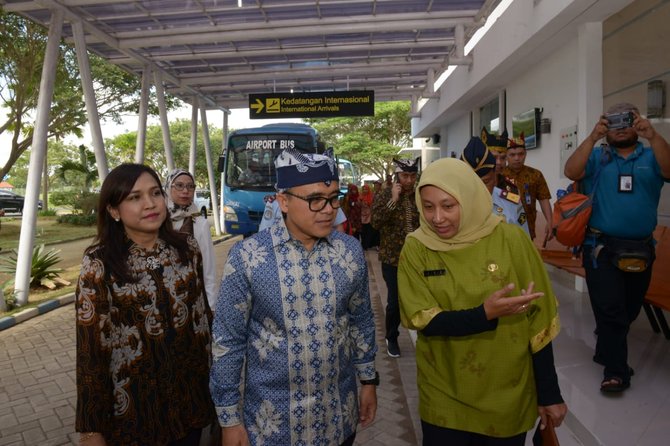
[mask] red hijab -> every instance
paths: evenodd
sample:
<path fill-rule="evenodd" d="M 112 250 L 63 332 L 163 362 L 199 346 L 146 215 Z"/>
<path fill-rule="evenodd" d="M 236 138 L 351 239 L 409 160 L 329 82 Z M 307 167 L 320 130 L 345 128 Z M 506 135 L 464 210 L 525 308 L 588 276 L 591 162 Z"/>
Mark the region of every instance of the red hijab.
<path fill-rule="evenodd" d="M 371 206 L 373 201 L 374 196 L 370 188 L 367 184 L 362 186 L 362 193 L 360 199 L 363 202 L 369 206 Z"/>

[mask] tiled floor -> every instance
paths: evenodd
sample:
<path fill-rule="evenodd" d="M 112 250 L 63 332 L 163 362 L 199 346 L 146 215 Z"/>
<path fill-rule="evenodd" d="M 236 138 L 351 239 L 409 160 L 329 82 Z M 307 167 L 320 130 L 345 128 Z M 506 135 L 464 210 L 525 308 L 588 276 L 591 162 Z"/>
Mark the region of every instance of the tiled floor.
<path fill-rule="evenodd" d="M 563 426 L 557 430 L 561 446 L 653 446 L 670 444 L 670 341 L 652 331 L 644 312 L 633 324 L 629 337 L 630 362 L 636 372 L 630 389 L 618 396 L 602 395 L 599 390 L 599 384 L 602 378 L 602 367 L 592 361 L 593 349 L 595 345 L 594 322 L 587 292 L 576 291 L 575 276 L 547 266 L 560 304 L 559 311 L 562 323 L 562 331 L 554 342 L 555 361 L 563 396 L 570 409 Z M 419 445 L 421 440 L 420 422 L 417 413 L 418 398 L 415 383 L 416 377 L 411 334 L 403 329 L 401 337 L 403 356 L 396 360 L 404 386 L 404 392 Z M 376 253 L 368 251 L 371 278 L 383 304 L 386 291 L 381 275 L 380 265 L 376 260 Z M 531 435 L 528 435 L 526 444 L 531 445 Z"/>
<path fill-rule="evenodd" d="M 620 395 L 604 395 L 599 392 L 599 384 L 602 378 L 602 367 L 592 361 L 593 351 L 595 345 L 594 322 L 587 293 L 581 293 L 574 290 L 574 277 L 561 271 L 554 271 L 549 267 L 555 292 L 560 302 L 559 310 L 562 322 L 562 330 L 555 342 L 554 351 L 562 392 L 569 406 L 570 416 L 566 421 L 567 426 L 584 445 L 626 445 L 652 446 L 670 444 L 670 341 L 652 331 L 643 311 L 634 323 L 629 334 L 629 363 L 635 370 L 631 388 Z"/>

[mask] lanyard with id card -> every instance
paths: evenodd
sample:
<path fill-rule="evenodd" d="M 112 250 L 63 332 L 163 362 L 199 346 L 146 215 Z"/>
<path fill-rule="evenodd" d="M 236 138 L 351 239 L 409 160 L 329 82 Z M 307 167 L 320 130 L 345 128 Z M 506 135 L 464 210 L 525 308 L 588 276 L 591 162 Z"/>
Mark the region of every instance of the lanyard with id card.
<path fill-rule="evenodd" d="M 619 174 L 618 192 L 623 193 L 628 193 L 633 192 L 633 174 Z"/>
<path fill-rule="evenodd" d="M 615 160 L 619 174 L 618 177 L 618 193 L 632 193 L 634 190 L 634 178 L 633 174 L 635 166 L 635 160 L 633 160 L 630 174 L 622 174 L 618 161 L 615 156 Z"/>

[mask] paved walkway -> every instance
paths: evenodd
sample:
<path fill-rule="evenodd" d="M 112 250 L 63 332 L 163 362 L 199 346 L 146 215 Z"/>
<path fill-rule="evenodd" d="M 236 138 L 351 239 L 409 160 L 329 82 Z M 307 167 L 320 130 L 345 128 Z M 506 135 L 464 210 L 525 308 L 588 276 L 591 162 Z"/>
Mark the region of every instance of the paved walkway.
<path fill-rule="evenodd" d="M 69 304 L 0 332 L 0 445 L 64 445 L 77 444 L 78 435 L 73 432 L 76 400 L 74 310 L 74 305 Z M 403 356 L 398 359 L 389 358 L 385 351 L 383 306 L 385 302 L 386 291 L 375 251 L 367 251 L 370 272 L 370 290 L 376 318 L 378 347 L 377 364 L 382 382 L 378 390 L 378 413 L 374 424 L 358 432 L 356 445 L 405 446 L 420 444 L 420 429 L 416 426 L 416 395 L 413 345 L 407 331 L 402 329 L 400 341 Z M 215 246 L 219 271 L 222 268 L 230 243 L 221 243 Z"/>

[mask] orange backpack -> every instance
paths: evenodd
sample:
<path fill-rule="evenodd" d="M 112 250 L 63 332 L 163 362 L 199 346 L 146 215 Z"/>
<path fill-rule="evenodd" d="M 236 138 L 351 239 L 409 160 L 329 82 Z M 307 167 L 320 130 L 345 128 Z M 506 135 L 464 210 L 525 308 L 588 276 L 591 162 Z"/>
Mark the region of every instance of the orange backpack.
<path fill-rule="evenodd" d="M 601 171 L 603 167 L 611 161 L 612 157 L 609 148 L 603 147 L 601 154 L 600 161 L 596 169 L 594 177 L 593 188 L 588 196 L 579 192 L 579 182 L 574 182 L 568 188 L 568 193 L 560 198 L 555 202 L 552 216 L 553 232 L 556 239 L 565 246 L 572 247 L 576 247 L 581 245 L 585 238 L 588 223 L 592 212 L 592 206 Z"/>
<path fill-rule="evenodd" d="M 556 239 L 565 246 L 572 247 L 581 245 L 584 240 L 586 232 L 586 228 L 592 212 L 592 195 L 585 195 L 576 191 L 577 187 L 576 183 L 573 183 L 572 188 L 573 191 L 568 193 L 556 201 L 553 210 L 553 232 Z"/>

